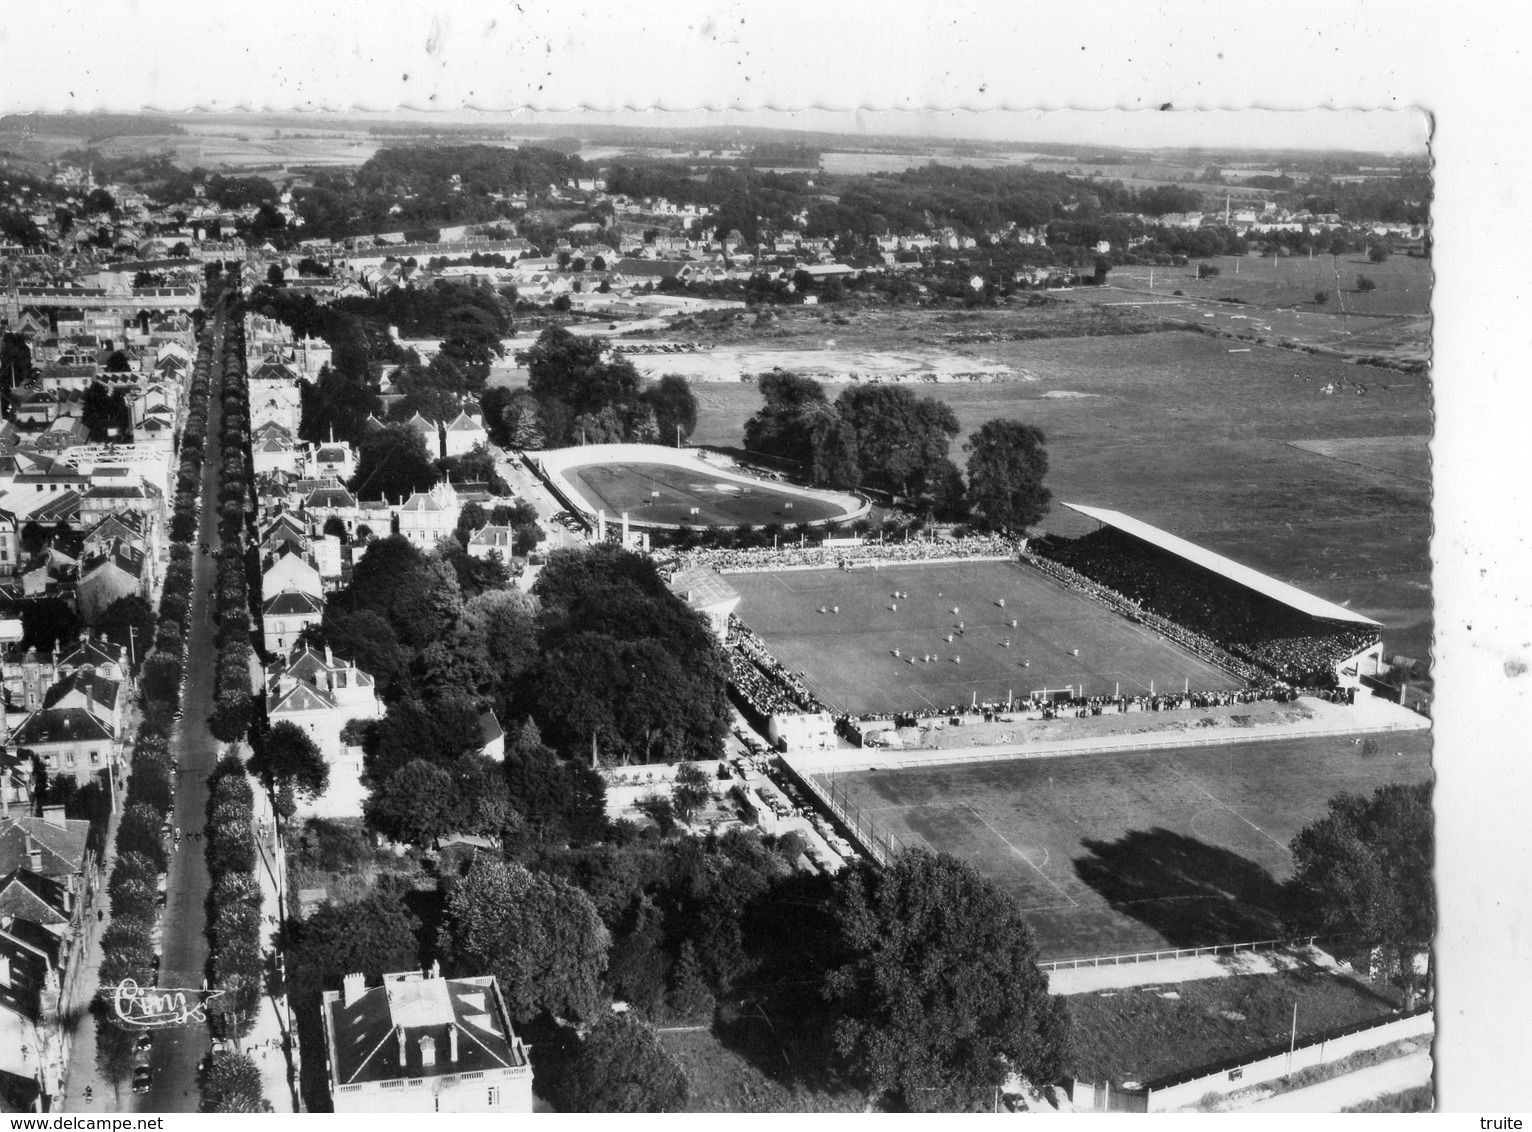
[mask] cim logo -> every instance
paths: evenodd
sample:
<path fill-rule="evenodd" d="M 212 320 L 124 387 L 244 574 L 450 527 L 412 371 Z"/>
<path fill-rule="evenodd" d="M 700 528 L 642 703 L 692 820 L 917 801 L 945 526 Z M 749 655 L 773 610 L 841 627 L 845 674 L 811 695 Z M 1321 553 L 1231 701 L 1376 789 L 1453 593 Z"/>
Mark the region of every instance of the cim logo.
<path fill-rule="evenodd" d="M 157 1029 L 206 1022 L 206 1005 L 224 993 L 220 990 L 206 992 L 189 988 L 140 988 L 134 979 L 124 979 L 113 992 L 113 1005 L 117 1017 L 124 1025 L 144 1029 Z"/>

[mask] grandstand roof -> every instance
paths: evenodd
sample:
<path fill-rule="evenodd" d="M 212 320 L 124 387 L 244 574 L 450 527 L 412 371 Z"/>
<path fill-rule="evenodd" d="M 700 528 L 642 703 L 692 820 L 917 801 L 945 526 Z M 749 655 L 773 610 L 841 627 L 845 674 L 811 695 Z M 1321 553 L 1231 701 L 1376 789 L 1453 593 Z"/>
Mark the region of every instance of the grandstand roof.
<path fill-rule="evenodd" d="M 1120 512 L 1070 503 L 1063 503 L 1070 509 L 1182 558 L 1265 596 L 1313 617 L 1376 626 L 1380 623 L 1344 607 L 1280 581 L 1251 568 Z"/>
<path fill-rule="evenodd" d="M 739 599 L 739 592 L 715 571 L 701 567 L 689 567 L 676 572 L 669 585 L 671 592 L 695 608 L 705 609 Z"/>

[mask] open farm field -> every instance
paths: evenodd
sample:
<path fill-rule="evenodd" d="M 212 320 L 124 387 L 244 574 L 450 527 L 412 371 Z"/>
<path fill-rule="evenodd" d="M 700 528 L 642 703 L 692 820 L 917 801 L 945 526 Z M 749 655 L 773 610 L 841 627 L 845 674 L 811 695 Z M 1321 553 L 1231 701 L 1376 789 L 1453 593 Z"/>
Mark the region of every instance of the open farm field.
<path fill-rule="evenodd" d="M 741 593 L 740 615 L 789 669 L 802 673 L 808 684 L 832 709 L 856 714 L 949 708 L 1064 688 L 1086 695 L 1138 694 L 1175 689 L 1213 690 L 1240 686 L 1240 681 L 1085 596 L 1067 590 L 1029 566 L 998 561 L 730 575 L 728 581 Z"/>
<path fill-rule="evenodd" d="M 1281 937 L 1279 884 L 1292 874 L 1289 842 L 1304 825 L 1322 815 L 1329 799 L 1342 791 L 1369 793 L 1379 784 L 1429 779 L 1431 734 L 1422 730 L 1379 735 L 1373 748 L 1344 736 L 1313 736 L 1199 747 L 835 774 L 832 783 L 872 822 L 904 843 L 950 853 L 969 863 L 1014 896 L 1037 936 L 1043 959 L 1060 959 Z"/>
<path fill-rule="evenodd" d="M 994 359 L 1035 376 L 1035 381 L 919 386 L 954 407 L 962 429 L 952 453 L 961 465 L 963 441 L 988 418 L 1011 417 L 1037 424 L 1047 435 L 1053 497 L 1121 510 L 1384 622 L 1386 649 L 1425 657 L 1430 647 L 1430 490 L 1422 475 L 1421 438 L 1430 432 L 1430 386 L 1427 378 L 1356 367 L 1339 361 L 1262 347 L 1232 355 L 1221 341 L 1189 333 L 994 343 L 984 348 Z M 738 447 L 745 421 L 761 404 L 752 385 L 694 385 L 702 413 L 693 443 Z M 1066 534 L 1082 534 L 1088 522 L 1056 506 L 1041 529 Z M 1349 460 L 1320 453 L 1332 442 L 1371 452 L 1365 459 Z"/>
<path fill-rule="evenodd" d="M 1429 362 L 1431 339 L 1430 300 L 1434 275 L 1429 260 L 1397 255 L 1380 264 L 1371 264 L 1363 253 L 1338 257 L 1290 258 L 1223 257 L 1217 261 L 1223 272 L 1218 278 L 1197 280 L 1196 265 L 1175 268 L 1121 267 L 1114 270 L 1105 288 L 1081 288 L 1072 294 L 1082 303 L 1112 307 L 1133 306 L 1148 316 L 1269 342 L 1317 347 L 1353 357 L 1377 356 L 1405 362 Z M 1371 293 L 1356 290 L 1357 277 L 1364 274 L 1377 285 Z M 1330 300 L 1322 306 L 1313 300 L 1317 291 L 1327 291 Z"/>
<path fill-rule="evenodd" d="M 1363 252 L 1335 257 L 1328 255 L 1279 257 L 1229 256 L 1194 262 L 1183 268 L 1154 268 L 1155 292 L 1183 289 L 1188 296 L 1208 298 L 1231 296 L 1263 310 L 1298 307 L 1318 311 L 1313 301 L 1316 290 L 1330 291 L 1329 308 L 1371 315 L 1429 315 L 1433 280 L 1431 260 L 1399 254 L 1374 265 Z M 1113 267 L 1106 290 L 1130 286 L 1133 290 L 1148 289 L 1148 267 Z M 1197 264 L 1204 262 L 1222 269 L 1217 278 L 1196 280 Z M 1378 287 L 1367 294 L 1354 290 L 1358 275 L 1369 277 Z"/>

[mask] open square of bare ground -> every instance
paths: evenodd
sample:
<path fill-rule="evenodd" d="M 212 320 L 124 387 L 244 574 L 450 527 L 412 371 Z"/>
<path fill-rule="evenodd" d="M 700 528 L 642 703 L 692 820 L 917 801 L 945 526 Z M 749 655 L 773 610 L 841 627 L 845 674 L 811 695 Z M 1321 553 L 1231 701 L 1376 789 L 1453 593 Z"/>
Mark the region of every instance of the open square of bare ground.
<path fill-rule="evenodd" d="M 1067 590 L 1025 563 L 973 562 L 731 575 L 728 580 L 741 594 L 739 613 L 789 669 L 800 672 L 823 701 L 834 709 L 857 714 L 945 708 L 979 702 L 1001 702 L 1036 691 L 1069 689 L 1084 695 L 1137 694 L 1174 689 L 1212 690 L 1239 686 L 1230 675 L 1083 595 Z"/>
<path fill-rule="evenodd" d="M 1301 828 L 1324 813 L 1328 799 L 1344 791 L 1367 793 L 1385 782 L 1419 782 L 1430 777 L 1430 733 L 1411 731 L 1370 736 L 1314 736 L 1097 755 L 1026 759 L 924 768 L 861 771 L 833 775 L 834 789 L 881 829 L 904 843 L 953 854 L 1014 895 L 1034 931 L 1044 958 L 1069 958 L 1277 938 L 1284 935 L 1279 885 L 1291 875 L 1290 841 Z"/>

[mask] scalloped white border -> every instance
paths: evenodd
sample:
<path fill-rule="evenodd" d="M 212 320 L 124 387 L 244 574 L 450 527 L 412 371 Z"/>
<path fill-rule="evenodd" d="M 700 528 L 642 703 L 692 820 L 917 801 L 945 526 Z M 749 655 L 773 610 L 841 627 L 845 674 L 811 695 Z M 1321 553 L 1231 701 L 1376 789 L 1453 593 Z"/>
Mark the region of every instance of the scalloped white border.
<path fill-rule="evenodd" d="M 1520 740 L 1528 712 L 1532 645 L 1522 518 L 1532 514 L 1526 473 L 1527 283 L 1518 256 L 1529 183 L 1524 138 L 1529 100 L 1523 47 L 1532 41 L 1524 6 L 1362 0 L 1252 5 L 1086 0 L 1063 4 L 678 1 L 633 8 L 579 0 L 434 3 L 370 0 L 331 14 L 309 0 L 272 0 L 244 8 L 152 0 L 112 5 L 65 2 L 8 7 L 0 26 L 0 108 L 17 110 L 509 108 L 611 108 L 1058 109 L 1422 107 L 1434 114 L 1437 169 L 1435 539 L 1439 856 L 1441 877 L 1439 1103 L 1454 1112 L 1529 1107 L 1525 1051 L 1532 1000 L 1526 964 L 1532 845 L 1522 800 L 1532 796 L 1532 764 Z"/>

